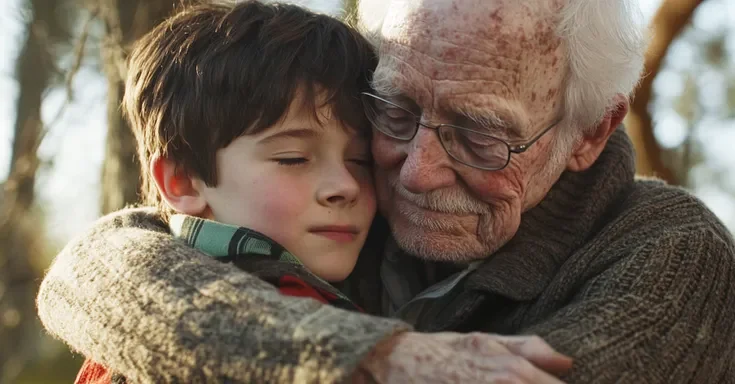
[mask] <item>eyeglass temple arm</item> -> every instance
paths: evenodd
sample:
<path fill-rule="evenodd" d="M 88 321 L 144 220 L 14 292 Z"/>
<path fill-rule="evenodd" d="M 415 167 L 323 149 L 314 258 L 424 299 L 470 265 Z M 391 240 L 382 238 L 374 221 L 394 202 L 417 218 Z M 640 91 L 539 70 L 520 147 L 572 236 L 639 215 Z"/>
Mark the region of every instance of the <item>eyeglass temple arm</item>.
<path fill-rule="evenodd" d="M 537 135 L 525 143 L 514 145 L 509 145 L 509 151 L 513 153 L 519 154 L 524 152 L 529 149 L 529 148 L 549 131 L 558 124 L 562 119 L 560 118 L 552 124 L 538 133 Z"/>

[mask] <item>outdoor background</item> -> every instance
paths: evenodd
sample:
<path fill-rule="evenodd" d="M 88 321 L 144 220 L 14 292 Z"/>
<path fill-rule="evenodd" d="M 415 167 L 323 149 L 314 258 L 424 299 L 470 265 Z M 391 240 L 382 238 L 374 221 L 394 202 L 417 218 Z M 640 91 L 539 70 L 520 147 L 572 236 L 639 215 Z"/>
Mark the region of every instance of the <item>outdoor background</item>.
<path fill-rule="evenodd" d="M 33 299 L 43 273 L 59 249 L 100 215 L 135 201 L 138 179 L 131 137 L 118 109 L 127 46 L 172 11 L 173 0 L 0 0 L 0 383 L 72 383 L 82 359 L 44 334 L 36 318 Z M 647 24 L 652 26 L 652 42 L 648 53 L 646 73 L 626 124 L 638 150 L 638 173 L 654 175 L 692 191 L 708 205 L 730 229 L 735 230 L 735 0 L 639 0 Z M 354 7 L 354 1 L 316 0 L 300 2 L 317 10 L 341 16 L 343 6 Z"/>

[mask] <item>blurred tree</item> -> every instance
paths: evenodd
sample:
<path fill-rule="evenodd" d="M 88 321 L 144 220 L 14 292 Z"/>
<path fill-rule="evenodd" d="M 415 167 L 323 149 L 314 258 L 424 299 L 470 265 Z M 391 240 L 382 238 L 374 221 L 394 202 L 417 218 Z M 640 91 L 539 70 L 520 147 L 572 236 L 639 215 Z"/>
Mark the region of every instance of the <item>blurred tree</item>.
<path fill-rule="evenodd" d="M 19 87 L 9 175 L 0 194 L 0 383 L 11 383 L 31 357 L 37 333 L 34 301 L 38 271 L 34 270 L 32 261 L 42 252 L 44 228 L 39 216 L 34 210 L 34 188 L 39 162 L 36 152 L 45 132 L 41 116 L 41 106 L 46 90 L 61 79 L 54 63 L 59 47 L 69 40 L 68 26 L 70 21 L 67 5 L 63 0 L 29 0 L 24 4 L 27 21 L 25 27 L 26 35 L 16 63 L 16 76 Z"/>
<path fill-rule="evenodd" d="M 659 177 L 671 184 L 677 185 L 681 183 L 674 173 L 664 162 L 661 149 L 654 135 L 652 120 L 649 111 L 649 106 L 652 96 L 653 81 L 659 71 L 670 46 L 675 39 L 688 24 L 695 10 L 702 0 L 664 0 L 654 17 L 651 23 L 652 38 L 645 59 L 645 65 L 644 76 L 634 98 L 626 124 L 628 132 L 637 150 L 637 173 L 644 175 L 651 175 Z"/>
<path fill-rule="evenodd" d="M 102 169 L 102 185 L 101 210 L 103 214 L 122 208 L 126 205 L 137 202 L 140 185 L 139 166 L 137 162 L 134 137 L 127 123 L 122 116 L 120 108 L 124 89 L 127 47 L 147 32 L 175 9 L 177 2 L 170 0 L 97 0 L 89 4 L 97 11 L 104 25 L 105 33 L 102 48 L 102 66 L 107 79 L 108 90 L 107 109 L 108 130 L 106 142 L 106 153 Z"/>

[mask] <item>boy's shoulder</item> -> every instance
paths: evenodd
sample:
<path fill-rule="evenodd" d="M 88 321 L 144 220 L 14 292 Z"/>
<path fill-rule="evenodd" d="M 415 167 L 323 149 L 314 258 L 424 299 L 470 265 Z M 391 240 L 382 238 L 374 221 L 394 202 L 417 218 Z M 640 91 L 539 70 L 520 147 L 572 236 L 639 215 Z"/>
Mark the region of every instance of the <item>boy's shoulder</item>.
<path fill-rule="evenodd" d="M 72 239 L 69 244 L 78 242 L 93 235 L 116 236 L 114 235 L 124 229 L 136 229 L 159 233 L 168 233 L 168 225 L 165 219 L 161 213 L 157 208 L 144 206 L 131 206 L 126 208 L 107 214 L 97 219 L 84 231 Z"/>

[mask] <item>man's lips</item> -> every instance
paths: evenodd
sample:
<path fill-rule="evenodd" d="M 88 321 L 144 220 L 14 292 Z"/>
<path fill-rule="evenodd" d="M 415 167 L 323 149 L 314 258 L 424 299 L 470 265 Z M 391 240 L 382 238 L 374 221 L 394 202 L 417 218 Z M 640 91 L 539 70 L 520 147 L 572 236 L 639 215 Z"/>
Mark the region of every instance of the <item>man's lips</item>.
<path fill-rule="evenodd" d="M 354 240 L 360 232 L 356 226 L 346 225 L 328 225 L 326 226 L 318 226 L 310 228 L 309 232 L 317 235 L 325 237 L 338 242 L 350 242 Z"/>

